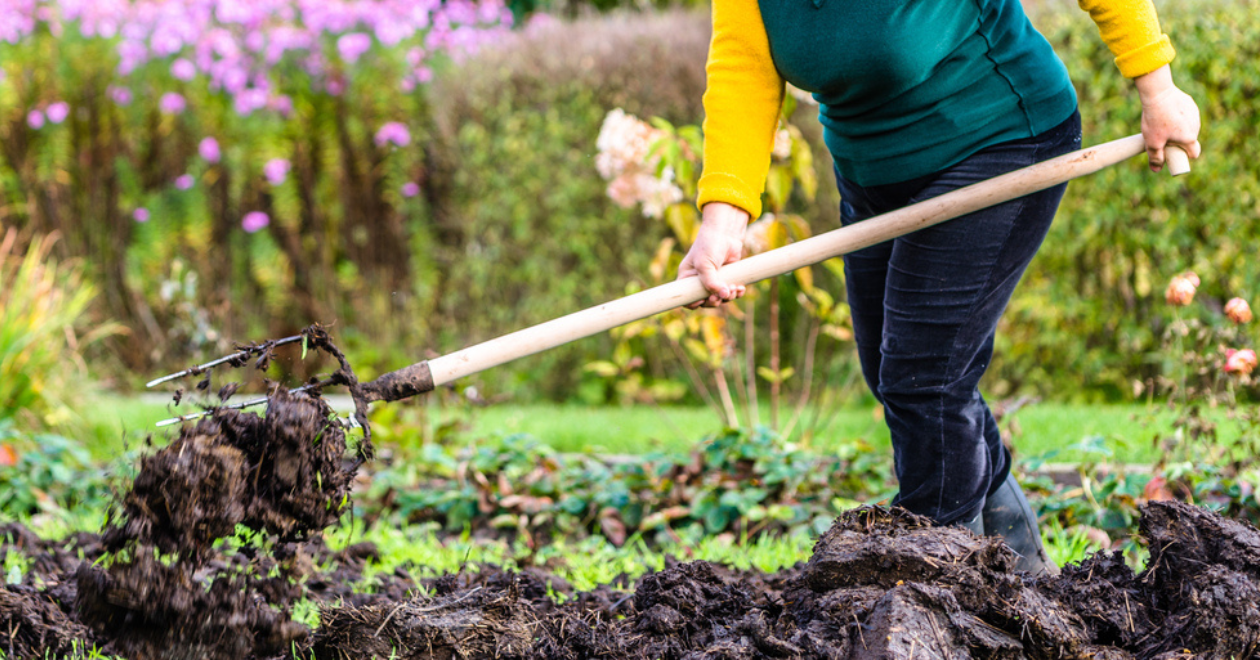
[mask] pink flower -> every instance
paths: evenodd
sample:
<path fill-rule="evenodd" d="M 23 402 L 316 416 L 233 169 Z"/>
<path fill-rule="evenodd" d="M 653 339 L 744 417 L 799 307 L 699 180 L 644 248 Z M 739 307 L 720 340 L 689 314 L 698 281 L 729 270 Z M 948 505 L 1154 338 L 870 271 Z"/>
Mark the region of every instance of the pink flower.
<path fill-rule="evenodd" d="M 130 105 L 133 99 L 132 93 L 128 88 L 122 87 L 110 87 L 108 90 L 108 95 L 117 105 L 124 106 Z"/>
<path fill-rule="evenodd" d="M 45 111 L 48 121 L 54 124 L 60 124 L 68 117 L 69 111 L 69 105 L 65 102 L 61 101 L 50 104 Z"/>
<path fill-rule="evenodd" d="M 278 158 L 270 160 L 264 165 L 263 170 L 265 177 L 272 186 L 280 186 L 285 180 L 290 167 L 290 162 L 286 159 Z"/>
<path fill-rule="evenodd" d="M 624 173 L 635 174 L 642 170 L 654 170 L 658 157 L 649 156 L 652 144 L 665 135 L 664 131 L 657 129 L 616 107 L 606 115 L 596 142 L 597 153 L 595 163 L 597 171 L 607 180 L 613 180 Z"/>
<path fill-rule="evenodd" d="M 410 135 L 406 126 L 398 122 L 388 122 L 379 129 L 374 138 L 377 145 L 383 147 L 391 143 L 400 147 L 408 145 L 410 141 Z"/>
<path fill-rule="evenodd" d="M 1185 273 L 1173 277 L 1166 290 L 1165 296 L 1167 303 L 1177 306 L 1185 306 L 1190 304 L 1194 298 L 1199 282 L 1198 277 L 1192 273 Z"/>
<path fill-rule="evenodd" d="M 150 213 L 145 207 L 137 207 L 133 212 L 132 216 L 135 221 L 139 223 L 146 223 L 150 218 Z"/>
<path fill-rule="evenodd" d="M 292 98 L 287 95 L 277 95 L 271 97 L 267 103 L 267 108 L 287 118 L 292 114 L 293 108 Z"/>
<path fill-rule="evenodd" d="M 245 42 L 246 48 L 255 52 L 260 52 L 265 48 L 266 42 L 265 34 L 258 30 L 253 30 L 246 35 Z"/>
<path fill-rule="evenodd" d="M 172 63 L 171 70 L 172 76 L 179 80 L 186 81 L 192 80 L 195 76 L 197 71 L 195 65 L 189 60 L 185 58 L 179 58 Z"/>
<path fill-rule="evenodd" d="M 239 115 L 243 116 L 247 116 L 256 110 L 266 107 L 269 100 L 269 94 L 264 90 L 256 88 L 248 88 L 236 94 L 234 101 L 234 108 Z"/>
<path fill-rule="evenodd" d="M 248 72 L 241 68 L 225 61 L 221 61 L 217 69 L 219 76 L 220 84 L 222 88 L 231 94 L 237 94 L 245 90 L 248 84 L 249 80 Z"/>
<path fill-rule="evenodd" d="M 1227 302 L 1224 307 L 1224 311 L 1227 317 L 1233 322 L 1239 325 L 1249 323 L 1253 317 L 1252 312 L 1248 304 L 1244 299 L 1235 297 Z"/>
<path fill-rule="evenodd" d="M 1245 376 L 1251 373 L 1257 366 L 1257 356 L 1254 350 L 1250 349 L 1235 350 L 1231 349 L 1226 352 L 1226 362 L 1223 369 L 1227 373 L 1233 373 Z"/>
<path fill-rule="evenodd" d="M 248 233 L 254 233 L 269 225 L 269 218 L 266 213 L 259 211 L 253 211 L 246 214 L 242 220 L 242 228 Z"/>
<path fill-rule="evenodd" d="M 189 190 L 194 184 L 194 178 L 189 174 L 183 174 L 176 178 L 174 184 L 177 189 L 182 190 Z"/>
<path fill-rule="evenodd" d="M 162 113 L 172 115 L 177 115 L 183 112 L 186 107 L 186 102 L 183 96 L 174 92 L 167 92 L 162 95 L 159 100 L 159 109 Z"/>
<path fill-rule="evenodd" d="M 205 137 L 199 144 L 198 151 L 200 156 L 207 161 L 211 163 L 219 163 L 221 156 L 221 152 L 219 144 L 214 137 Z"/>
<path fill-rule="evenodd" d="M 414 197 L 419 194 L 420 188 L 418 184 L 414 182 L 407 182 L 401 186 L 401 193 L 404 197 L 409 198 Z"/>
<path fill-rule="evenodd" d="M 36 130 L 42 128 L 45 124 L 45 116 L 40 110 L 34 109 L 29 112 L 27 116 L 27 122 L 29 127 Z"/>
<path fill-rule="evenodd" d="M 371 39 L 367 34 L 361 33 L 350 33 L 342 36 L 338 39 L 337 44 L 338 51 L 342 59 L 348 63 L 353 63 L 371 47 Z"/>

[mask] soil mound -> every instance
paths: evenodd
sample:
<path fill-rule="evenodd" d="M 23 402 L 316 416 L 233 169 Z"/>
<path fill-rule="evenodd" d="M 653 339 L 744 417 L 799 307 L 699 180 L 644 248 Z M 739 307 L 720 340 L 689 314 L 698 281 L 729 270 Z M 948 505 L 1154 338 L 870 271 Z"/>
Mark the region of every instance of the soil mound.
<path fill-rule="evenodd" d="M 341 660 L 376 657 L 403 660 L 448 660 L 454 658 L 527 658 L 531 648 L 533 612 L 521 599 L 516 581 L 512 580 L 503 588 L 476 586 L 457 595 L 422 597 L 398 604 L 376 604 L 359 607 L 326 608 L 322 614 L 323 626 L 311 652 L 318 658 L 334 658 Z"/>
<path fill-rule="evenodd" d="M 604 658 L 696 660 L 794 658 L 844 659 L 977 658 L 1032 660 L 1101 658 L 1167 660 L 1186 657 L 1254 658 L 1260 614 L 1256 612 L 1260 534 L 1255 529 L 1187 504 L 1165 502 L 1148 504 L 1141 529 L 1153 546 L 1150 569 L 1135 575 L 1118 554 L 1100 553 L 1052 578 L 1010 572 L 1014 557 L 1001 543 L 956 529 L 932 527 L 928 520 L 901 511 L 862 507 L 844 514 L 818 542 L 809 561 L 786 579 L 729 570 L 703 562 L 675 564 L 639 579 L 632 595 L 609 607 L 609 600 L 576 597 L 547 609 L 521 596 L 517 578 L 496 572 L 477 580 L 450 578 L 440 596 L 354 608 L 326 608 L 312 651 L 319 660 L 354 657 L 355 650 L 378 657 L 423 658 L 487 657 L 568 660 Z M 522 647 L 522 629 L 532 636 L 532 643 Z"/>
<path fill-rule="evenodd" d="M 145 458 L 131 490 L 123 497 L 121 521 L 104 532 L 104 546 L 115 554 L 105 569 L 83 564 L 75 572 L 76 610 L 81 620 L 121 652 L 136 658 L 202 658 L 232 660 L 273 655 L 307 636 L 307 626 L 291 621 L 285 608 L 293 597 L 287 587 L 249 564 L 241 572 L 222 565 L 217 571 L 201 571 L 215 554 L 214 542 L 235 535 L 239 526 L 276 537 L 282 543 L 303 538 L 336 522 L 347 506 L 354 467 L 343 467 L 346 439 L 342 428 L 330 422 L 332 411 L 321 398 L 289 394 L 281 389 L 272 395 L 265 416 L 222 409 L 185 428 L 170 445 Z"/>
<path fill-rule="evenodd" d="M 0 588 L 0 633 L 0 649 L 7 658 L 38 658 L 67 656 L 78 646 L 81 651 L 85 641 L 93 639 L 91 631 L 68 615 L 53 598 L 33 588 L 19 585 L 7 585 Z"/>
<path fill-rule="evenodd" d="M 123 502 L 123 522 L 105 532 L 105 544 L 114 551 L 133 541 L 197 560 L 203 559 L 214 540 L 234 534 L 237 524 L 292 540 L 335 524 L 348 505 L 348 491 L 355 472 L 342 466 L 347 440 L 341 427 L 330 422 L 334 412 L 323 399 L 277 391 L 272 395 L 265 415 L 222 409 L 185 428 L 169 446 L 143 459 L 140 471 Z"/>
<path fill-rule="evenodd" d="M 1145 506 L 1139 531 L 1151 550 L 1147 569 L 1135 574 L 1118 553 L 1101 553 L 1052 577 L 1015 573 L 1013 554 L 997 540 L 938 526 L 904 511 L 865 507 L 843 513 L 818 541 L 808 561 L 774 575 L 725 568 L 704 562 L 667 562 L 665 570 L 582 593 L 540 568 L 512 574 L 487 565 L 453 575 L 415 580 L 424 567 L 406 566 L 373 577 L 374 592 L 360 593 L 361 579 L 380 551 L 368 542 L 334 551 L 324 546 L 317 532 L 339 520 L 357 463 L 345 460 L 346 439 L 323 400 L 279 392 L 264 416 L 222 410 L 183 430 L 172 444 L 146 458 L 114 524 L 99 536 L 83 533 L 58 543 L 45 542 L 19 525 L 0 525 L 0 557 L 19 552 L 27 569 L 20 584 L 0 587 L 0 650 L 9 658 L 45 658 L 93 645 L 134 660 L 250 660 L 379 658 L 581 660 L 604 658 L 683 660 L 986 658 L 1015 660 L 1253 658 L 1260 648 L 1260 533 L 1254 527 L 1187 504 L 1155 501 Z M 218 541 L 244 528 L 264 533 L 270 542 L 228 555 Z M 314 632 L 291 619 L 290 608 L 301 597 L 320 603 L 320 625 Z"/>
<path fill-rule="evenodd" d="M 100 638 L 110 640 L 113 648 L 130 658 L 179 660 L 208 659 L 238 660 L 252 656 L 267 657 L 284 651 L 292 642 L 304 639 L 308 631 L 305 625 L 291 621 L 287 614 L 270 608 L 247 578 L 239 576 L 218 576 L 206 587 L 196 581 L 184 562 L 166 566 L 150 552 L 126 562 L 116 563 L 104 572 L 83 563 L 76 576 L 78 593 L 76 607 L 80 620 L 90 625 Z"/>

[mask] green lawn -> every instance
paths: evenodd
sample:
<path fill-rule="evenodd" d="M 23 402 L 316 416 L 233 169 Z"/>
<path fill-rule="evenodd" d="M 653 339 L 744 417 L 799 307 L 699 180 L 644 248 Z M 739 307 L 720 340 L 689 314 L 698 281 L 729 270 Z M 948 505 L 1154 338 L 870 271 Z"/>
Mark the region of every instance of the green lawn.
<path fill-rule="evenodd" d="M 532 434 L 562 452 L 639 453 L 658 448 L 683 449 L 720 427 L 716 415 L 704 408 L 601 407 L 595 408 L 572 405 L 493 406 L 469 411 L 444 411 L 442 418 L 456 417 L 467 420 L 474 434 L 521 433 Z M 1156 457 L 1150 441 L 1156 432 L 1170 433 L 1173 415 L 1165 410 L 1154 415 L 1144 404 L 1114 405 L 1038 404 L 1020 409 L 1014 416 L 1018 430 L 1014 443 L 1020 457 L 1026 458 L 1058 451 L 1051 462 L 1066 462 L 1104 458 L 1092 448 L 1097 446 L 1113 453 L 1106 461 L 1151 462 Z M 882 418 L 882 410 L 873 406 L 854 406 L 837 411 L 828 426 L 817 430 L 809 445 L 817 450 L 826 450 L 861 438 L 878 447 L 889 447 L 888 432 Z M 1072 446 L 1091 448 L 1088 453 Z"/>
<path fill-rule="evenodd" d="M 382 440 L 407 445 L 418 444 L 444 424 L 458 424 L 464 433 L 474 438 L 489 438 L 516 433 L 530 434 L 561 452 L 632 454 L 658 449 L 684 450 L 721 426 L 715 413 L 702 407 L 596 407 L 568 404 L 504 404 L 479 407 L 429 404 L 377 406 L 372 417 Z M 1126 462 L 1151 462 L 1155 455 L 1150 440 L 1158 433 L 1171 433 L 1172 413 L 1165 411 L 1154 412 L 1144 404 L 1098 405 L 1039 403 L 1023 407 L 1013 415 L 1016 425 L 1015 445 L 1020 459 L 1046 455 L 1051 462 L 1098 460 Z M 104 394 L 88 398 L 79 409 L 82 438 L 91 440 L 90 449 L 97 458 L 114 457 L 125 443 L 134 446 L 150 435 L 160 440 L 170 430 L 153 428 L 153 423 L 174 414 L 163 401 Z M 861 438 L 879 448 L 888 446 L 888 434 L 876 405 L 852 405 L 833 412 L 828 423 L 814 426 L 812 439 L 792 438 L 817 450 L 826 450 Z M 1228 422 L 1222 421 L 1222 434 L 1236 433 Z M 178 409 L 179 414 L 191 410 L 185 404 Z M 340 400 L 335 407 L 346 408 Z"/>

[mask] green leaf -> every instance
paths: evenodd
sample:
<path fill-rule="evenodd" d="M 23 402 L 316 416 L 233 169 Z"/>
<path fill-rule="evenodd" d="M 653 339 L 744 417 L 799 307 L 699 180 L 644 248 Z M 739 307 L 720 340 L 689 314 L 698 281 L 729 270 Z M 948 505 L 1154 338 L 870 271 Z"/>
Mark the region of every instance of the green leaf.
<path fill-rule="evenodd" d="M 768 367 L 763 366 L 757 368 L 758 375 L 765 380 L 772 383 L 781 383 L 789 379 L 795 373 L 793 367 L 787 367 L 780 369 L 778 373 Z"/>
<path fill-rule="evenodd" d="M 607 361 L 595 361 L 585 365 L 584 370 L 605 378 L 610 378 L 619 375 L 620 371 L 619 367 L 614 363 Z"/>
<path fill-rule="evenodd" d="M 793 181 L 792 173 L 785 167 L 777 165 L 770 167 L 766 182 L 766 191 L 768 198 L 768 210 L 776 213 L 780 212 L 785 208 L 792 189 Z"/>

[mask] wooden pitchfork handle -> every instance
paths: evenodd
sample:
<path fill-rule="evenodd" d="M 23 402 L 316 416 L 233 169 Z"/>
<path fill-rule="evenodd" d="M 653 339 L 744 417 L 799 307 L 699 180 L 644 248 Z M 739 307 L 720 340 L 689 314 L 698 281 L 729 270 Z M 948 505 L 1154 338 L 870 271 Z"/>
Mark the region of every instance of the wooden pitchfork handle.
<path fill-rule="evenodd" d="M 729 264 L 720 270 L 721 279 L 734 284 L 751 284 L 916 231 L 985 208 L 1015 199 L 1093 173 L 1146 151 L 1142 135 L 1134 135 L 1064 155 L 877 216 Z M 707 298 L 708 294 L 696 276 L 662 285 L 469 347 L 437 358 L 382 375 L 373 381 L 356 385 L 355 399 L 365 401 L 397 401 L 501 364 Z M 1187 153 L 1175 145 L 1166 146 L 1167 169 L 1175 176 L 1190 171 Z"/>

